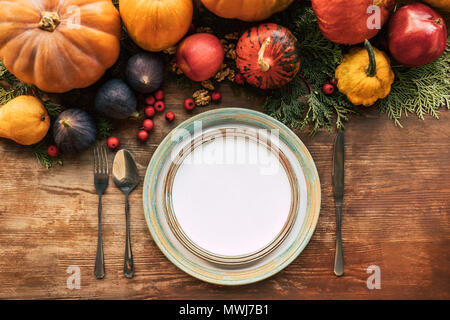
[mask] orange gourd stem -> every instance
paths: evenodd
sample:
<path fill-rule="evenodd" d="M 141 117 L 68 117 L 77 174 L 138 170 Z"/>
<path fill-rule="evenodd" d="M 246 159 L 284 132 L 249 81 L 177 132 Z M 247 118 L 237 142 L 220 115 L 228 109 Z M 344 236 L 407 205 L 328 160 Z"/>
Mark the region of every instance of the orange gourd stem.
<path fill-rule="evenodd" d="M 369 58 L 369 64 L 366 69 L 366 72 L 367 76 L 372 77 L 374 77 L 377 73 L 377 68 L 375 56 L 373 48 L 368 40 L 366 39 L 364 43 L 364 45 L 368 52 Z"/>
<path fill-rule="evenodd" d="M 260 67 L 263 72 L 267 72 L 270 68 L 271 67 L 269 63 L 264 59 L 264 55 L 265 51 L 271 40 L 271 39 L 269 36 L 263 43 L 258 53 L 258 63 Z"/>

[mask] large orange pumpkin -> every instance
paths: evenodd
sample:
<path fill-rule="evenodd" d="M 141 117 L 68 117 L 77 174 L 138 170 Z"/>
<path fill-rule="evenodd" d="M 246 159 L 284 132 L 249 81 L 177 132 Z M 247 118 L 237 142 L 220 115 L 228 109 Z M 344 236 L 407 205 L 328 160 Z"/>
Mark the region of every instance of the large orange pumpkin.
<path fill-rule="evenodd" d="M 188 31 L 192 20 L 193 12 L 193 5 L 192 0 L 119 0 L 119 6 L 120 14 L 130 36 L 137 45 L 146 50 L 155 52 L 164 50 L 176 44 Z"/>
<path fill-rule="evenodd" d="M 327 0 L 312 0 L 312 6 L 317 16 L 320 29 L 325 37 L 331 41 L 342 44 L 357 44 L 373 37 L 380 31 L 382 25 L 387 21 L 390 10 L 393 6 L 394 0 Z M 372 21 L 371 17 L 376 13 L 368 8 L 373 5 L 378 6 L 380 15 L 380 24 L 379 28 L 372 28 Z M 370 28 L 368 27 L 368 20 Z"/>
<path fill-rule="evenodd" d="M 224 18 L 233 18 L 245 21 L 260 21 L 268 18 L 273 14 L 281 11 L 287 8 L 294 0 L 201 0 L 205 7 L 217 15 Z"/>
<path fill-rule="evenodd" d="M 86 87 L 94 83 L 104 74 L 105 70 L 114 64 L 118 57 L 120 48 L 120 18 L 116 9 L 110 0 L 1 0 L 0 6 L 0 58 L 7 69 L 23 82 L 35 85 L 43 91 L 61 93 L 76 88 Z"/>

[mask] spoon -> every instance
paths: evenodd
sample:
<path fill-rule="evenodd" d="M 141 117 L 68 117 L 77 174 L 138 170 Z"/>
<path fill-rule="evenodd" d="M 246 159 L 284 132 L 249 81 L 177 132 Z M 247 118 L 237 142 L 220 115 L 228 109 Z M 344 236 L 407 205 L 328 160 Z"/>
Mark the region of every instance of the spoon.
<path fill-rule="evenodd" d="M 130 236 L 130 218 L 129 199 L 129 195 L 134 189 L 136 187 L 140 180 L 136 164 L 131 154 L 128 150 L 122 149 L 116 153 L 114 160 L 112 174 L 113 172 L 113 180 L 115 184 L 125 195 L 126 232 L 126 242 L 124 264 L 124 275 L 128 278 L 132 278 L 134 274 L 134 266 Z"/>

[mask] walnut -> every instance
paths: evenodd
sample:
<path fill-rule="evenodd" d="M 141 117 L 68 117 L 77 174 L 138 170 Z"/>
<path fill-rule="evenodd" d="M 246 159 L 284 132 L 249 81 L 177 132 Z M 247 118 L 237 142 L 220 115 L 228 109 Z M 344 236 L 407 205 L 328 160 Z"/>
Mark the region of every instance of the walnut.
<path fill-rule="evenodd" d="M 213 84 L 210 80 L 204 80 L 206 81 L 202 81 L 201 84 L 204 88 L 209 90 L 213 91 L 215 88 Z"/>
<path fill-rule="evenodd" d="M 210 104 L 211 100 L 211 96 L 209 95 L 209 91 L 205 89 L 199 89 L 193 93 L 193 97 L 196 105 L 199 106 L 206 106 Z"/>
<path fill-rule="evenodd" d="M 184 74 L 183 73 L 183 71 L 182 71 L 177 63 L 175 58 L 170 61 L 169 66 L 170 71 L 178 75 Z"/>
<path fill-rule="evenodd" d="M 235 70 L 232 69 L 228 67 L 224 67 L 226 68 L 219 70 L 219 72 L 215 75 L 215 79 L 217 82 L 221 82 L 227 79 L 230 81 L 234 82 L 235 78 Z"/>
<path fill-rule="evenodd" d="M 236 81 L 235 80 L 235 70 L 230 69 L 230 71 L 227 77 L 228 80 L 232 82 Z"/>
<path fill-rule="evenodd" d="M 231 69 L 227 67 L 226 67 L 223 69 L 219 70 L 217 74 L 215 75 L 215 79 L 217 82 L 221 82 L 227 78 L 229 74 Z"/>
<path fill-rule="evenodd" d="M 170 47 L 164 50 L 163 53 L 165 53 L 169 55 L 174 55 L 176 52 L 176 46 L 171 46 L 173 47 Z"/>
<path fill-rule="evenodd" d="M 225 51 L 225 56 L 230 59 L 235 60 L 237 56 L 236 53 L 235 47 L 234 47 L 232 48 L 231 48 Z"/>
<path fill-rule="evenodd" d="M 225 53 L 225 57 L 230 59 L 235 60 L 236 58 L 236 44 L 232 43 L 230 43 L 226 40 L 224 39 L 220 39 L 220 41 L 223 47 Z"/>
<path fill-rule="evenodd" d="M 235 33 L 231 33 L 224 36 L 225 39 L 228 40 L 238 40 L 239 38 L 239 33 L 237 32 L 233 32 Z"/>
<path fill-rule="evenodd" d="M 212 34 L 213 32 L 212 28 L 210 27 L 197 27 L 196 30 L 197 33 L 208 33 Z"/>

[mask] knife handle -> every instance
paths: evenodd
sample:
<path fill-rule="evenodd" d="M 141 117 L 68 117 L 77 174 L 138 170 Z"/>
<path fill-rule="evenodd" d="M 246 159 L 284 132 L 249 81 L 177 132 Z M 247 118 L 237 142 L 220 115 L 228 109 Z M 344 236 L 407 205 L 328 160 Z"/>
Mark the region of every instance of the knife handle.
<path fill-rule="evenodd" d="M 339 203 L 336 203 L 336 246 L 335 257 L 334 272 L 336 276 L 342 276 L 344 273 L 344 262 L 342 246 L 342 203 L 337 202 Z"/>

